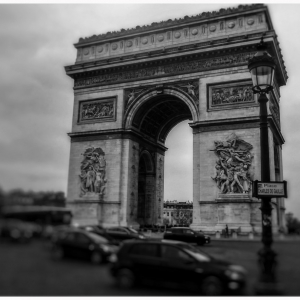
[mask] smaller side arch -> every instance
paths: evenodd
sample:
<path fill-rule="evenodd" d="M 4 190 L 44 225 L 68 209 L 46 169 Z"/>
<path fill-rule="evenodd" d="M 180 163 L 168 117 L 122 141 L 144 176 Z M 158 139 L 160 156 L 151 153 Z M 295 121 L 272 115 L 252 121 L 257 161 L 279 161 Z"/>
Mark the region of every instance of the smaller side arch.
<path fill-rule="evenodd" d="M 145 171 L 147 174 L 151 174 L 155 173 L 155 167 L 153 159 L 149 151 L 147 150 L 143 150 L 140 154 L 140 156 L 139 160 L 140 162 L 142 158 L 143 159 L 145 164 Z"/>

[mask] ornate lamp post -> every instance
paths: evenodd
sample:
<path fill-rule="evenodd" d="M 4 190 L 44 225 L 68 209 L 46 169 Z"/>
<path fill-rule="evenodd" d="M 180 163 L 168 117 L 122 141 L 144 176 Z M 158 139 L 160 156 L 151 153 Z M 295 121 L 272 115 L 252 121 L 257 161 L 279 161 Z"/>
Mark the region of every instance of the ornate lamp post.
<path fill-rule="evenodd" d="M 259 94 L 258 102 L 260 103 L 260 134 L 261 156 L 261 181 L 266 182 L 270 182 L 269 142 L 268 137 L 268 122 L 267 118 L 268 114 L 267 109 L 267 105 L 268 99 L 266 95 L 273 89 L 273 82 L 275 67 L 275 62 L 271 55 L 267 52 L 262 37 L 261 41 L 257 47 L 258 52 L 249 61 L 248 66 L 253 82 L 253 92 Z M 261 270 L 260 281 L 257 287 L 257 294 L 273 295 L 279 293 L 276 283 L 275 273 L 276 261 L 276 253 L 271 248 L 273 240 L 272 233 L 272 226 L 271 211 L 272 213 L 271 199 L 267 198 L 261 197 L 262 227 L 262 238 L 263 248 L 258 252 L 259 258 L 259 263 Z"/>

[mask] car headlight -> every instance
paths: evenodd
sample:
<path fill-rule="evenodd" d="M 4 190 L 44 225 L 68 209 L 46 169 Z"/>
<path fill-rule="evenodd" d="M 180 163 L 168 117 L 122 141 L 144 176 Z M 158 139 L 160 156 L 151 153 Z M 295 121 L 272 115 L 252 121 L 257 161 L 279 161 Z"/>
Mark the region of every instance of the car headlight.
<path fill-rule="evenodd" d="M 224 273 L 232 280 L 238 280 L 242 278 L 243 277 L 242 274 L 238 273 L 238 272 L 228 270 Z"/>
<path fill-rule="evenodd" d="M 244 267 L 237 265 L 230 265 L 229 268 L 229 270 L 239 272 L 245 274 L 247 273 L 246 269 Z"/>
<path fill-rule="evenodd" d="M 225 271 L 226 276 L 230 278 L 232 280 L 238 280 L 243 279 L 245 274 L 246 274 L 246 270 L 242 267 L 237 265 L 231 265 L 228 270 Z"/>
<path fill-rule="evenodd" d="M 117 255 L 113 254 L 108 257 L 108 261 L 112 263 L 115 263 L 119 260 L 118 259 Z"/>
<path fill-rule="evenodd" d="M 111 248 L 109 246 L 105 245 L 101 245 L 102 250 L 105 252 L 110 252 L 111 250 Z"/>
<path fill-rule="evenodd" d="M 139 235 L 139 238 L 144 239 L 145 239 L 145 236 L 141 235 Z"/>

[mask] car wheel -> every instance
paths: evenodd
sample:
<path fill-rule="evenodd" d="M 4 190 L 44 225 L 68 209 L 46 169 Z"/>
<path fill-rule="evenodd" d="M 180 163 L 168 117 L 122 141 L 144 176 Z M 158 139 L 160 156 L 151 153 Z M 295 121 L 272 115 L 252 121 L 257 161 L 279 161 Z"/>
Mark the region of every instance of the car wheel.
<path fill-rule="evenodd" d="M 97 264 L 99 264 L 103 262 L 103 257 L 101 253 L 96 251 L 94 251 L 93 253 L 92 251 L 91 258 L 91 262 L 96 265 Z"/>
<path fill-rule="evenodd" d="M 63 258 L 64 256 L 64 252 L 62 248 L 63 247 L 58 246 L 54 246 L 54 247 L 51 252 L 51 255 L 54 260 L 59 260 Z"/>
<path fill-rule="evenodd" d="M 117 279 L 117 283 L 118 287 L 123 288 L 128 288 L 126 289 L 132 288 L 135 284 L 135 278 L 134 274 L 131 270 L 127 269 L 122 269 L 120 270 L 119 270 L 116 277 Z"/>
<path fill-rule="evenodd" d="M 13 240 L 19 240 L 21 237 L 21 232 L 17 229 L 12 229 L 9 233 L 10 238 Z"/>
<path fill-rule="evenodd" d="M 202 242 L 198 241 L 197 244 L 198 246 L 202 246 L 206 243 L 204 242 Z"/>
<path fill-rule="evenodd" d="M 217 277 L 213 276 L 208 276 L 210 277 L 207 277 L 202 281 L 201 288 L 203 295 L 208 296 L 219 296 L 223 294 L 224 288 L 222 281 Z"/>

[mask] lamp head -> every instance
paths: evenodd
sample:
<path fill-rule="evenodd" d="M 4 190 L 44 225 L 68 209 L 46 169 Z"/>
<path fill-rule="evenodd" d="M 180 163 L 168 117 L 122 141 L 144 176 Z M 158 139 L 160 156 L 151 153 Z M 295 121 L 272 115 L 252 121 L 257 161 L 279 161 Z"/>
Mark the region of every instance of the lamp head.
<path fill-rule="evenodd" d="M 253 85 L 253 89 L 252 87 L 254 93 L 267 93 L 273 89 L 273 83 L 275 67 L 275 62 L 271 55 L 267 52 L 266 47 L 263 41 L 263 36 L 260 42 L 257 46 L 257 52 L 250 60 L 249 58 L 248 67 L 252 77 Z"/>

